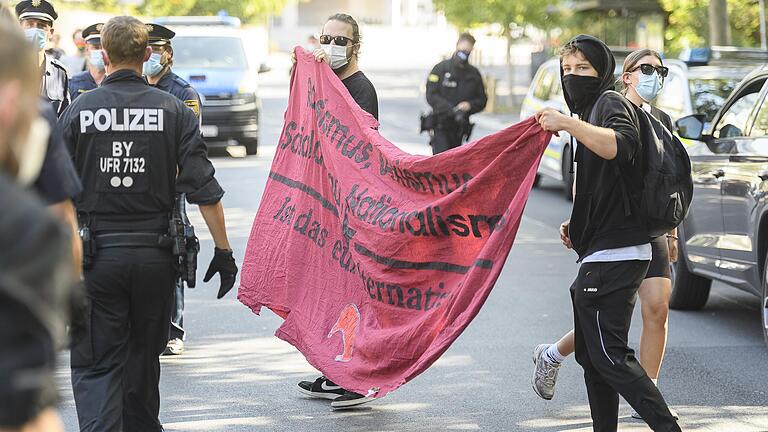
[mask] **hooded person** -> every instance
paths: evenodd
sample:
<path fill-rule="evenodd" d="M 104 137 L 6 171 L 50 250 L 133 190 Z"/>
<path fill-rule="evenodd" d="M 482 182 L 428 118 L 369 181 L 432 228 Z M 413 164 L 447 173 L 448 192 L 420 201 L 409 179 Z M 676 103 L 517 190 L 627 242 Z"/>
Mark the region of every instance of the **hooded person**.
<path fill-rule="evenodd" d="M 570 117 L 548 107 L 534 115 L 544 130 L 555 132 L 565 131 L 577 140 L 575 193 L 571 218 L 561 225 L 560 234 L 564 245 L 575 250 L 581 264 L 577 277 L 570 289 L 573 304 L 576 360 L 582 366 L 590 404 L 594 431 L 617 431 L 619 395 L 623 396 L 654 431 L 680 431 L 662 396 L 627 345 L 628 333 L 638 288 L 645 277 L 651 257 L 650 235 L 639 217 L 627 211 L 627 190 L 642 187 L 643 162 L 636 107 L 621 94 L 613 92 L 615 61 L 608 47 L 600 39 L 580 34 L 567 43 L 560 51 L 561 81 L 567 105 L 580 118 Z M 535 357 L 543 356 L 543 350 L 537 350 Z"/>

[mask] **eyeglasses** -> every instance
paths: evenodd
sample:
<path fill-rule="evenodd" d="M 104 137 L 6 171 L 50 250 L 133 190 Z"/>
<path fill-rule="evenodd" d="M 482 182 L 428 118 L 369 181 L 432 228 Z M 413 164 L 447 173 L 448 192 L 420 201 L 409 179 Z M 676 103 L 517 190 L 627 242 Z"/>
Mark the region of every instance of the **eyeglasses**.
<path fill-rule="evenodd" d="M 657 72 L 661 78 L 667 77 L 669 70 L 667 67 L 661 66 L 655 66 L 648 64 L 641 64 L 628 72 L 633 72 L 640 69 L 643 74 L 647 75 L 651 75 L 655 72 Z"/>
<path fill-rule="evenodd" d="M 354 40 L 349 38 L 345 36 L 341 36 L 321 35 L 319 38 L 320 43 L 326 45 L 332 42 L 339 46 L 346 46 L 350 43 L 354 43 Z"/>

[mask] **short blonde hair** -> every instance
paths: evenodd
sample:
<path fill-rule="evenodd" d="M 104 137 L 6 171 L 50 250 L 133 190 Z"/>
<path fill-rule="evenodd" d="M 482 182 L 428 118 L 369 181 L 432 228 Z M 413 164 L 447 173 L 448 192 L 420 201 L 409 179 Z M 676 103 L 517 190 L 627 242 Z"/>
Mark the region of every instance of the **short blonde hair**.
<path fill-rule="evenodd" d="M 112 64 L 129 64 L 142 63 L 148 44 L 148 31 L 144 23 L 133 17 L 127 16 L 118 16 L 107 21 L 101 31 L 101 40 L 103 48 L 107 53 Z"/>

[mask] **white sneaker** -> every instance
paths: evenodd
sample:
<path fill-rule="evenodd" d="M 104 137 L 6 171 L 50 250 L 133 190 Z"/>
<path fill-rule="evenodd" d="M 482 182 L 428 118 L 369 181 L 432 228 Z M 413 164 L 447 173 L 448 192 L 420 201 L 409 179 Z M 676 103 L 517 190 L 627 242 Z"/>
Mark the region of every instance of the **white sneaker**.
<path fill-rule="evenodd" d="M 545 358 L 546 352 L 550 345 L 548 344 L 541 344 L 536 347 L 533 352 L 533 361 L 535 366 L 532 381 L 532 386 L 536 394 L 540 397 L 546 400 L 552 400 L 560 365 L 559 363 L 552 363 Z"/>
<path fill-rule="evenodd" d="M 175 338 L 168 341 L 165 351 L 164 350 L 163 355 L 179 355 L 183 353 L 185 349 L 183 339 Z"/>

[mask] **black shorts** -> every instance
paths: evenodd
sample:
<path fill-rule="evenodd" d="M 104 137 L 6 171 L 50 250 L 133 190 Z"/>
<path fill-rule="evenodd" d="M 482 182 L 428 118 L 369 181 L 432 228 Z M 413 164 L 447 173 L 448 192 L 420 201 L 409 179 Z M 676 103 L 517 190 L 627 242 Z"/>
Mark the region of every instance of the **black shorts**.
<path fill-rule="evenodd" d="M 666 235 L 659 236 L 651 241 L 652 256 L 646 276 L 646 279 L 650 278 L 659 277 L 671 279 L 669 256 L 669 250 Z"/>

